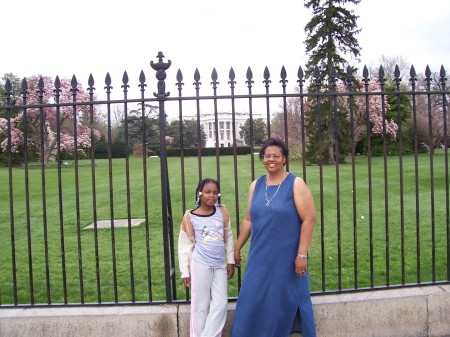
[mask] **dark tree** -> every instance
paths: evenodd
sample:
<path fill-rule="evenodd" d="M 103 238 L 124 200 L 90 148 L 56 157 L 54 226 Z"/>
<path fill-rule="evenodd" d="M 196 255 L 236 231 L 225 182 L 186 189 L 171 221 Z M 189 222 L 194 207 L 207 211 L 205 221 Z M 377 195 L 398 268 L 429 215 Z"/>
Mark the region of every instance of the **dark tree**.
<path fill-rule="evenodd" d="M 259 146 L 263 144 L 267 136 L 267 128 L 266 124 L 262 118 L 258 118 L 253 120 L 253 145 Z M 242 126 L 240 132 L 240 136 L 243 137 L 246 144 L 249 146 L 252 140 L 250 136 L 250 117 Z"/>
<path fill-rule="evenodd" d="M 194 147 L 198 146 L 197 135 L 197 122 L 193 119 L 184 119 L 183 122 L 183 148 Z M 170 136 L 170 147 L 181 147 L 180 136 L 180 124 L 179 120 L 173 120 L 169 125 L 166 133 L 169 138 Z M 201 135 L 201 144 L 203 148 L 206 143 L 206 135 L 202 127 L 200 131 Z"/>
<path fill-rule="evenodd" d="M 335 91 L 337 81 L 346 79 L 357 70 L 350 67 L 346 57 L 351 57 L 357 61 L 361 50 L 356 36 L 360 31 L 357 26 L 357 17 L 353 11 L 344 7 L 348 2 L 355 5 L 360 4 L 360 0 L 305 0 L 305 7 L 312 10 L 312 17 L 305 27 L 307 37 L 305 42 L 306 46 L 306 53 L 310 56 L 307 63 L 306 78 L 314 75 L 316 83 L 320 83 L 322 91 Z M 351 147 L 349 136 L 349 124 L 346 118 L 348 112 L 335 108 L 331 98 L 321 97 L 319 104 L 314 98 L 308 103 L 311 108 L 306 111 L 306 121 L 316 121 L 315 126 L 311 125 L 307 126 L 306 131 L 310 142 L 307 155 L 310 161 L 316 162 L 321 155 L 323 160 L 331 164 L 343 160 Z M 319 153 L 319 136 L 323 144 L 322 153 Z M 318 86 L 310 86 L 310 91 L 318 90 Z M 318 115 L 318 105 L 320 109 L 320 126 Z M 335 149 L 339 149 L 339 157 L 335 153 Z"/>

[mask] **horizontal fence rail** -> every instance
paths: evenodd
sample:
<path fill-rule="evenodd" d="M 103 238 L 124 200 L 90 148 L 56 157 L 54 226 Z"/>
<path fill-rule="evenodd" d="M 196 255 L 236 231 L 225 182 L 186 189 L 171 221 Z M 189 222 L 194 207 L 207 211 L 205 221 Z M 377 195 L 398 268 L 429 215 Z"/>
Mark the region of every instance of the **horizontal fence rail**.
<path fill-rule="evenodd" d="M 259 147 L 268 134 L 282 136 L 291 152 L 285 169 L 304 178 L 313 193 L 318 213 L 313 242 L 309 252 L 311 288 L 314 295 L 450 282 L 450 231 L 448 145 L 448 91 L 444 67 L 436 75 L 427 68 L 422 76 L 412 66 L 407 80 L 402 80 L 397 66 L 392 78 L 385 76 L 383 67 L 371 78 L 365 66 L 361 78 L 348 69 L 346 78 L 338 78 L 334 69 L 324 78 L 316 67 L 311 78 L 305 78 L 302 68 L 298 69 L 294 83 L 288 85 L 287 71 L 282 67 L 279 78 L 273 81 L 267 66 L 257 84 L 250 67 L 239 87 L 232 67 L 222 88 L 216 68 L 211 72 L 210 88 L 204 89 L 198 69 L 194 74 L 191 88 L 186 88 L 181 70 L 170 81 L 166 79 L 171 63 L 159 52 L 157 62 L 149 63 L 156 74 L 155 90 L 149 89 L 144 71 L 140 73 L 138 83 L 131 85 L 126 71 L 119 89 L 114 89 L 108 72 L 103 85 L 105 91 L 98 94 L 92 74 L 84 90 L 74 75 L 71 80 L 32 77 L 15 84 L 8 80 L 4 83 L 4 95 L 0 102 L 1 163 L 0 172 L 0 245 L 0 308 L 31 306 L 153 304 L 190 301 L 189 290 L 183 287 L 178 270 L 176 243 L 181 219 L 185 211 L 194 207 L 195 189 L 199 180 L 207 177 L 220 180 L 222 203 L 228 206 L 236 238 L 245 212 L 247 191 L 251 182 L 265 172 L 259 158 Z M 230 301 L 238 296 L 245 268 L 245 263 L 229 283 Z M 165 87 L 174 85 L 170 93 Z"/>

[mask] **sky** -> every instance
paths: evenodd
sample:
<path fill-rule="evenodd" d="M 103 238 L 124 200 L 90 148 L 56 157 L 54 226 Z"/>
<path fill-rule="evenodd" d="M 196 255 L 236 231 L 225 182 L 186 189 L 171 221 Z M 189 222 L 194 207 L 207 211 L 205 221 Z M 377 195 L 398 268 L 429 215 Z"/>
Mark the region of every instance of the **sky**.
<path fill-rule="evenodd" d="M 8 1 L 2 4 L 2 46 L 0 54 L 0 74 L 12 73 L 21 78 L 39 74 L 69 79 L 74 75 L 86 87 L 89 74 L 93 75 L 98 92 L 103 90 L 105 76 L 109 72 L 115 90 L 120 90 L 123 75 L 126 70 L 133 88 L 137 88 L 139 74 L 142 69 L 153 86 L 149 90 L 156 90 L 155 72 L 150 68 L 150 61 L 157 62 L 157 55 L 160 50 L 173 65 L 168 69 L 166 83 L 175 85 L 177 70 L 182 70 L 185 94 L 192 94 L 195 68 L 200 72 L 202 85 L 210 90 L 211 74 L 214 67 L 218 72 L 220 87 L 228 93 L 228 74 L 231 67 L 235 70 L 237 85 L 245 86 L 247 67 L 251 67 L 256 85 L 261 83 L 265 66 L 269 69 L 273 83 L 277 83 L 282 66 L 286 68 L 290 85 L 295 86 L 298 68 L 306 64 L 304 27 L 311 17 L 302 0 L 223 0 L 129 0 L 125 1 L 93 0 L 64 1 L 60 0 L 23 0 L 19 2 Z M 401 57 L 419 72 L 424 72 L 427 65 L 435 72 L 443 65 L 450 71 L 450 0 L 362 0 L 359 5 L 347 5 L 359 16 L 358 25 L 362 30 L 357 36 L 361 49 L 361 63 L 351 59 L 352 64 L 358 65 L 362 72 L 363 65 L 379 67 L 381 57 Z"/>

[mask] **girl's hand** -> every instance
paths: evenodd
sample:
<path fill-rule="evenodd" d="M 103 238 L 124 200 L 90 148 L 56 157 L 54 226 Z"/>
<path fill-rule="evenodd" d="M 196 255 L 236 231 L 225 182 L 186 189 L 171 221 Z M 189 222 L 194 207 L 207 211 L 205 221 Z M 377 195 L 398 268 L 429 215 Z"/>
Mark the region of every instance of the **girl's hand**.
<path fill-rule="evenodd" d="M 234 274 L 234 270 L 235 266 L 234 264 L 228 264 L 227 267 L 227 278 L 230 279 L 232 278 Z"/>
<path fill-rule="evenodd" d="M 185 287 L 190 288 L 191 284 L 191 282 L 190 277 L 187 277 L 182 279 L 183 283 L 185 286 Z"/>

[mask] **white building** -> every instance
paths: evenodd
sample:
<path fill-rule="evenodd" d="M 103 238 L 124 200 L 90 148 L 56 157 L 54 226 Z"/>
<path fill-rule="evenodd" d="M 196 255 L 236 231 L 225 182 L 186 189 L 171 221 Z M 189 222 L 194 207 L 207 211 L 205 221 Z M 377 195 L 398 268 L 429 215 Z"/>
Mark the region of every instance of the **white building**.
<path fill-rule="evenodd" d="M 233 121 L 231 112 L 217 112 L 218 128 L 219 147 L 229 147 L 233 146 L 233 134 L 232 123 Z M 200 115 L 200 123 L 206 135 L 206 147 L 216 147 L 215 136 L 215 117 L 214 113 L 204 113 Z M 235 122 L 236 142 L 238 146 L 242 145 L 246 145 L 244 139 L 240 135 L 241 128 L 249 117 L 248 113 L 235 112 Z M 254 113 L 252 118 L 260 118 L 259 113 L 256 117 Z"/>

